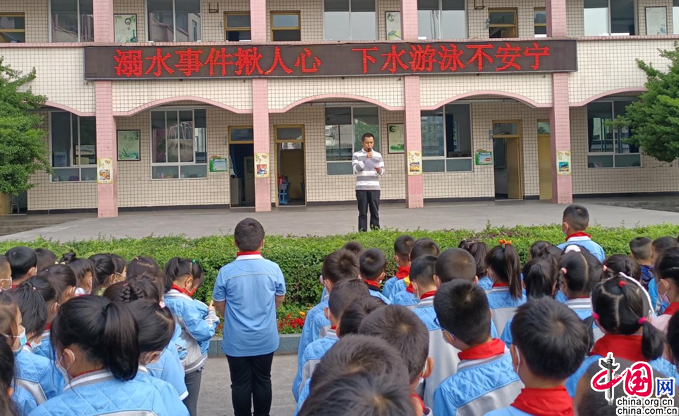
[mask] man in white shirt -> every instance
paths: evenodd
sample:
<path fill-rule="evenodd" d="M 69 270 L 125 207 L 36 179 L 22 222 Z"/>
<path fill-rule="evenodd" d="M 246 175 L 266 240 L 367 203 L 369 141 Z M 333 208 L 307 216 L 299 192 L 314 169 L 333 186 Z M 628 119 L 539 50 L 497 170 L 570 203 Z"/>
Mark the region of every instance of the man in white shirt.
<path fill-rule="evenodd" d="M 370 210 L 370 227 L 373 229 L 380 229 L 379 218 L 380 186 L 379 177 L 385 173 L 384 162 L 381 154 L 373 150 L 375 138 L 372 133 L 365 133 L 362 137 L 362 149 L 353 154 L 352 163 L 353 171 L 356 176 L 356 196 L 358 201 L 359 217 L 359 232 L 367 232 L 367 211 Z"/>

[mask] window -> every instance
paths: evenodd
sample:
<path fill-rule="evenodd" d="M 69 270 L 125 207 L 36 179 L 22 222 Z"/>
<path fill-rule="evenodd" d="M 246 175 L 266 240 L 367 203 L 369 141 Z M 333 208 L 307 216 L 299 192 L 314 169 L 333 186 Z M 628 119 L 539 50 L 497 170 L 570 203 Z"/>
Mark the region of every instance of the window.
<path fill-rule="evenodd" d="M 534 33 L 535 37 L 547 37 L 547 23 L 546 8 L 534 8 Z"/>
<path fill-rule="evenodd" d="M 674 26 L 673 33 L 675 34 L 679 34 L 679 0 L 673 0 L 673 22 L 677 22 Z"/>
<path fill-rule="evenodd" d="M 489 35 L 490 38 L 514 38 L 518 37 L 517 16 L 517 9 L 489 9 L 489 21 L 488 19 Z"/>
<path fill-rule="evenodd" d="M 636 9 L 635 0 L 585 0 L 584 5 L 584 14 L 585 36 L 631 35 L 636 35 L 636 28 L 635 11 Z"/>
<path fill-rule="evenodd" d="M 237 13 L 230 13 L 225 13 L 225 39 L 228 41 L 251 41 L 251 21 L 249 12 Z"/>
<path fill-rule="evenodd" d="M 435 172 L 472 171 L 471 120 L 470 105 L 447 105 L 434 111 L 422 111 L 421 116 L 421 126 L 423 161 L 423 172 Z"/>
<path fill-rule="evenodd" d="M 51 41 L 56 43 L 59 42 L 94 42 L 94 34 L 93 0 L 51 0 L 50 4 L 51 16 Z"/>
<path fill-rule="evenodd" d="M 25 15 L 22 13 L 0 13 L 0 43 L 23 43 L 26 41 L 25 34 Z"/>
<path fill-rule="evenodd" d="M 151 111 L 151 131 L 152 179 L 197 178 L 205 178 L 207 174 L 206 125 L 206 109 L 175 109 L 163 111 Z"/>
<path fill-rule="evenodd" d="M 150 41 L 161 42 L 195 42 L 201 40 L 202 25 L 200 5 L 200 0 L 147 0 L 149 34 L 148 36 Z"/>
<path fill-rule="evenodd" d="M 324 0 L 324 40 L 377 40 L 377 20 L 375 0 Z"/>
<path fill-rule="evenodd" d="M 351 162 L 353 153 L 362 148 L 362 137 L 366 132 L 374 135 L 375 139 L 374 150 L 380 151 L 379 128 L 379 111 L 377 107 L 328 107 L 325 111 L 325 126 L 327 170 L 327 175 L 348 175 L 353 174 Z"/>
<path fill-rule="evenodd" d="M 96 125 L 94 117 L 79 117 L 67 112 L 50 112 L 50 137 L 52 166 L 54 170 L 52 177 L 52 182 L 60 182 L 69 181 L 73 182 L 82 181 L 96 181 Z"/>
<path fill-rule="evenodd" d="M 600 102 L 591 103 L 587 106 L 588 118 L 588 168 L 624 167 L 641 167 L 639 148 L 625 142 L 630 136 L 628 128 L 614 128 L 606 124 L 619 116 L 624 116 L 628 105 L 632 103 L 631 99 L 626 101 Z"/>
<path fill-rule="evenodd" d="M 418 38 L 423 39 L 461 39 L 467 37 L 465 0 L 418 0 Z"/>
<path fill-rule="evenodd" d="M 301 35 L 300 12 L 271 12 L 271 37 L 273 41 L 301 41 Z"/>

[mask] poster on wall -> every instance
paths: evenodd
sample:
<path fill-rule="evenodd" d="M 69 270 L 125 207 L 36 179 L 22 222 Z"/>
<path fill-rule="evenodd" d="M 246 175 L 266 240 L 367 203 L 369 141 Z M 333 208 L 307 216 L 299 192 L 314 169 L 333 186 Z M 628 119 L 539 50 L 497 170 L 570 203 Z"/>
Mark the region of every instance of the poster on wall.
<path fill-rule="evenodd" d="M 557 175 L 571 175 L 571 151 L 557 151 Z"/>
<path fill-rule="evenodd" d="M 269 162 L 270 162 L 268 153 L 255 153 L 254 157 L 256 158 L 254 162 L 255 166 L 255 178 L 270 178 L 269 166 Z"/>
<path fill-rule="evenodd" d="M 479 149 L 475 153 L 475 163 L 477 166 L 486 165 L 492 165 L 493 163 L 493 155 L 492 151 Z"/>
<path fill-rule="evenodd" d="M 402 37 L 401 12 L 397 11 L 391 12 L 387 11 L 386 14 L 386 37 L 388 41 L 399 41 L 403 40 Z"/>
<path fill-rule="evenodd" d="M 117 130 L 117 137 L 118 161 L 140 161 L 140 140 L 141 134 L 140 130 Z"/>
<path fill-rule="evenodd" d="M 402 154 L 405 152 L 404 135 L 404 124 L 387 124 L 388 134 L 388 146 L 389 144 L 388 153 L 391 154 Z"/>
<path fill-rule="evenodd" d="M 667 35 L 667 7 L 645 7 L 646 23 L 646 35 Z"/>
<path fill-rule="evenodd" d="M 209 171 L 212 172 L 225 172 L 229 170 L 226 158 L 224 158 L 213 156 L 209 161 Z"/>
<path fill-rule="evenodd" d="M 114 14 L 114 25 L 115 43 L 132 43 L 137 42 L 137 14 Z"/>
<path fill-rule="evenodd" d="M 113 158 L 97 158 L 97 183 L 102 184 L 113 184 Z"/>
<path fill-rule="evenodd" d="M 419 151 L 408 151 L 408 176 L 422 175 L 422 153 Z"/>

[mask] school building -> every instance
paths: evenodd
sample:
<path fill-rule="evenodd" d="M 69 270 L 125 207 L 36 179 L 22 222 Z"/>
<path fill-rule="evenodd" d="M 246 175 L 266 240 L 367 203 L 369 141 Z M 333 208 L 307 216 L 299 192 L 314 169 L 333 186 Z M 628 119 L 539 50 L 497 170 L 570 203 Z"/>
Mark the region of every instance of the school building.
<path fill-rule="evenodd" d="M 625 141 L 630 132 L 607 125 L 644 91 L 645 76 L 634 60 L 641 59 L 663 69 L 668 63 L 657 51 L 672 48 L 679 37 L 678 0 L 4 0 L 0 2 L 0 55 L 12 69 L 37 72 L 31 89 L 48 98 L 42 113 L 53 173 L 38 173 L 24 203 L 29 213 L 96 209 L 101 217 L 117 216 L 119 210 L 162 207 L 251 206 L 262 212 L 277 206 L 328 204 L 355 200 L 351 158 L 365 132 L 373 133 L 387 168 L 381 181 L 383 201 L 401 201 L 415 209 L 432 200 L 550 199 L 556 203 L 571 203 L 573 196 L 675 192 L 679 187 L 679 168 L 650 159 Z"/>

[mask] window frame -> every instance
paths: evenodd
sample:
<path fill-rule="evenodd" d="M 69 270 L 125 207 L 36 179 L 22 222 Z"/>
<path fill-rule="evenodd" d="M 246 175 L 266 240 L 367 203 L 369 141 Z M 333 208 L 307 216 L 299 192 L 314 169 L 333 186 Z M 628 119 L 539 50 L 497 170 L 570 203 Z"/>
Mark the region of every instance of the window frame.
<path fill-rule="evenodd" d="M 514 38 L 520 38 L 519 29 L 518 12 L 518 8 L 488 8 L 488 34 L 490 39 L 490 31 L 494 28 L 514 28 L 516 35 Z M 494 12 L 497 13 L 505 12 L 509 12 L 514 14 L 514 24 L 492 24 L 490 21 L 490 14 Z M 501 39 L 513 39 L 511 38 L 498 38 Z"/>
<path fill-rule="evenodd" d="M 145 16 L 145 22 L 146 38 L 148 42 L 157 42 L 150 38 L 151 34 L 150 26 L 149 21 L 149 15 L 148 0 L 144 0 Z M 176 0 L 172 0 L 173 27 L 173 40 L 170 42 L 179 42 L 176 40 L 177 26 Z M 200 33 L 200 40 L 195 42 L 187 41 L 182 41 L 180 42 L 194 43 L 203 42 L 203 7 L 203 2 L 199 0 L 200 14 L 201 18 Z"/>
<path fill-rule="evenodd" d="M 270 31 L 271 41 L 275 41 L 274 38 L 274 31 L 281 31 L 285 30 L 287 31 L 298 30 L 300 35 L 300 41 L 302 40 L 301 35 L 302 34 L 301 29 L 301 11 L 270 11 Z M 296 15 L 298 20 L 298 27 L 282 27 L 280 28 L 274 27 L 274 15 Z M 293 41 L 284 41 L 287 42 L 295 42 Z"/>
<path fill-rule="evenodd" d="M 587 118 L 587 168 L 592 170 L 613 169 L 634 169 L 643 168 L 643 158 L 641 157 L 642 153 L 640 148 L 636 153 L 616 153 L 616 149 L 621 137 L 620 128 L 612 128 L 613 142 L 612 144 L 613 150 L 612 152 L 590 152 L 589 134 L 589 104 L 597 103 L 603 103 L 610 104 L 611 108 L 612 120 L 616 119 L 618 115 L 615 111 L 615 103 L 618 102 L 634 101 L 634 99 L 630 99 L 630 96 L 625 99 L 601 100 L 593 101 L 586 106 L 587 115 L 586 120 Z M 590 166 L 589 159 L 590 156 L 603 156 L 605 157 L 612 156 L 613 166 L 609 167 L 604 166 L 598 167 Z M 617 166 L 616 162 L 617 156 L 627 156 L 630 155 L 639 155 L 639 166 Z"/>
<path fill-rule="evenodd" d="M 546 15 L 546 7 L 535 7 L 533 10 L 533 29 L 534 37 L 539 38 L 541 38 L 548 37 L 547 32 L 547 23 L 545 22 L 544 24 L 540 23 L 535 23 L 535 17 L 538 12 L 545 12 Z M 535 33 L 537 27 L 544 27 L 546 32 L 544 35 Z"/>
<path fill-rule="evenodd" d="M 606 35 L 587 35 L 583 33 L 583 36 L 588 37 L 610 36 L 614 36 L 618 37 L 623 36 L 638 36 L 640 35 L 639 31 L 640 27 L 639 20 L 639 0 L 633 0 L 634 14 L 633 12 L 634 22 L 634 26 L 635 34 L 612 34 L 612 24 L 611 5 L 613 0 L 608 0 L 607 11 L 607 30 Z M 583 32 L 585 27 L 584 22 L 584 1 L 583 4 Z"/>
<path fill-rule="evenodd" d="M 153 133 L 152 116 L 153 112 L 161 112 L 165 113 L 165 122 L 167 126 L 167 112 L 176 112 L 179 120 L 179 111 L 192 111 L 193 116 L 192 120 L 194 124 L 193 128 L 195 131 L 195 110 L 204 110 L 206 113 L 206 120 L 205 151 L 207 157 L 208 151 L 207 116 L 207 107 L 201 106 L 195 107 L 159 107 L 151 109 L 148 116 L 149 134 L 149 152 L 150 172 L 151 180 L 156 181 L 179 180 L 207 180 L 209 173 L 209 157 L 206 158 L 206 163 L 196 163 L 196 159 L 195 134 L 194 139 L 193 162 L 181 162 L 181 156 L 178 152 L 178 162 L 153 162 Z M 181 176 L 181 166 L 206 166 L 206 175 L 203 177 L 190 178 Z M 171 167 L 176 165 L 178 174 L 178 178 L 154 178 L 153 171 L 153 167 Z M 167 160 L 167 136 L 166 138 L 166 158 Z"/>
<path fill-rule="evenodd" d="M 254 146 L 254 130 L 253 125 L 232 125 L 228 126 L 228 145 L 245 144 L 253 144 Z M 253 130 L 253 140 L 243 141 L 233 141 L 232 138 L 232 131 L 235 130 L 248 130 L 246 129 Z"/>
<path fill-rule="evenodd" d="M 250 23 L 250 27 L 228 27 L 227 22 L 227 16 L 248 16 L 251 20 L 251 15 L 250 11 L 225 11 L 223 14 L 223 23 L 224 41 L 229 42 L 251 42 L 252 39 L 248 40 L 228 41 L 228 32 L 233 32 L 248 31 L 252 34 L 252 22 Z"/>
<path fill-rule="evenodd" d="M 377 109 L 377 133 L 379 136 L 379 151 L 381 154 L 382 146 L 381 122 L 380 107 L 378 106 L 366 104 L 352 104 L 348 105 L 344 104 L 337 104 L 333 105 L 326 105 L 324 109 L 324 120 L 325 118 L 325 108 L 351 108 L 351 114 L 352 142 L 352 156 L 357 151 L 355 147 L 356 141 L 356 136 L 354 110 L 356 108 L 372 108 Z M 326 176 L 346 176 L 353 175 L 353 173 L 341 174 L 328 174 L 327 171 L 328 164 L 352 164 L 352 159 L 346 160 L 327 160 L 327 145 L 324 144 L 324 155 L 326 166 Z M 324 124 L 324 129 L 328 125 Z"/>
<path fill-rule="evenodd" d="M 96 174 L 97 164 L 85 165 L 76 164 L 72 163 L 75 159 L 73 138 L 74 124 L 73 116 L 77 117 L 78 144 L 80 147 L 81 133 L 80 119 L 83 118 L 67 111 L 48 111 L 49 139 L 49 143 L 50 166 L 55 170 L 78 169 L 78 181 L 69 181 L 54 180 L 55 175 L 50 173 L 50 183 L 96 183 Z M 52 113 L 64 113 L 69 115 L 70 123 L 70 140 L 69 149 L 71 162 L 69 166 L 61 167 L 54 167 L 53 142 Z M 82 169 L 94 169 L 93 180 L 83 180 Z M 95 160 L 97 155 L 96 138 L 96 129 L 95 132 Z M 90 117 L 94 119 L 96 124 L 96 117 Z"/>
<path fill-rule="evenodd" d="M 439 38 L 425 39 L 428 40 L 442 40 L 447 38 L 442 37 L 442 33 L 441 26 L 443 14 L 443 0 L 438 0 L 438 8 L 437 31 L 439 35 Z M 468 10 L 469 12 L 467 1 L 465 1 L 464 4 L 465 8 L 464 9 L 465 18 L 464 21 L 465 25 L 464 26 L 465 37 L 469 37 L 469 26 L 468 17 L 469 19 Z M 420 37 L 418 32 L 418 39 L 424 40 L 423 37 Z M 418 7 L 417 12 L 421 11 Z M 427 10 L 426 8 L 422 11 Z M 419 20 L 419 14 L 418 17 Z"/>
<path fill-rule="evenodd" d="M 349 34 L 350 39 L 332 40 L 326 39 L 325 28 L 325 0 L 322 1 L 323 25 L 323 41 L 336 42 L 340 42 L 355 41 L 362 42 L 379 41 L 379 31 L 378 0 L 373 0 L 375 7 L 375 11 L 373 12 L 375 15 L 375 30 L 374 35 L 375 35 L 373 40 L 354 40 L 352 36 L 351 30 L 352 8 L 352 1 L 348 0 L 349 6 Z"/>
<path fill-rule="evenodd" d="M 424 172 L 422 173 L 427 174 L 464 173 L 474 172 L 473 130 L 471 104 L 450 103 L 438 108 L 442 108 L 443 124 L 443 156 L 422 156 L 423 164 L 424 169 L 424 162 L 428 160 L 444 160 L 445 171 L 436 171 Z M 448 157 L 448 149 L 447 147 L 448 143 L 446 122 L 445 118 L 446 114 L 446 107 L 450 105 L 462 105 L 467 106 L 469 110 L 470 140 L 470 148 L 471 156 L 467 157 Z M 448 160 L 469 160 L 471 168 L 470 170 L 448 170 Z"/>
<path fill-rule="evenodd" d="M 53 38 L 53 27 L 52 10 L 51 8 L 52 4 L 52 0 L 49 0 L 48 4 L 49 34 L 49 43 L 92 43 L 90 42 L 81 41 L 82 33 L 82 26 L 80 8 L 80 0 L 73 0 L 76 4 L 77 21 L 78 27 L 77 42 L 55 42 Z M 95 6 L 94 4 L 94 0 L 92 0 L 93 4 L 93 11 Z M 94 26 L 93 27 L 93 35 L 94 33 Z M 94 38 L 92 42 L 95 42 Z M 94 20 L 92 24 L 94 25 Z M 91 15 L 94 16 L 94 14 Z"/>
<path fill-rule="evenodd" d="M 0 29 L 0 33 L 24 33 L 24 39 L 26 36 L 26 16 L 24 12 L 0 12 L 0 19 L 4 17 L 20 17 L 24 19 L 24 29 Z M 15 42 L 18 43 L 26 43 L 25 39 L 24 42 Z"/>

